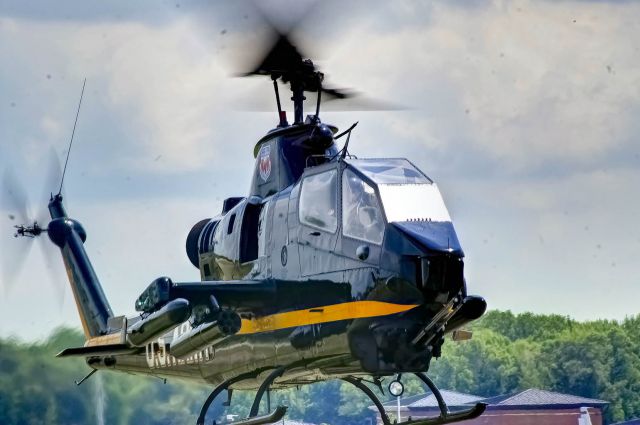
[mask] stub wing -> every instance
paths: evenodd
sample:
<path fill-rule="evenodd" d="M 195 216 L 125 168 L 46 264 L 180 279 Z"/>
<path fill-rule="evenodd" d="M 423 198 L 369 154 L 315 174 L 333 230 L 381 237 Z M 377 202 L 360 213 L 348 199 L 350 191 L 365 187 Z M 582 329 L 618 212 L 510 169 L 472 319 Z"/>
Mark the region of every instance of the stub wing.
<path fill-rule="evenodd" d="M 193 306 L 211 303 L 211 295 L 215 298 L 221 308 L 226 308 L 235 310 L 239 312 L 256 312 L 261 311 L 273 304 L 276 298 L 277 287 L 274 280 L 270 279 L 266 280 L 226 281 L 195 282 L 197 283 L 176 283 L 170 290 L 171 298 L 184 298 Z"/>
<path fill-rule="evenodd" d="M 273 280 L 251 281 L 222 281 L 187 283 L 175 283 L 165 276 L 153 281 L 136 301 L 136 310 L 141 311 L 140 320 L 131 319 L 129 326 L 124 325 L 126 336 L 121 342 L 136 347 L 143 347 L 188 320 L 193 327 L 209 324 L 214 325 L 225 335 L 235 334 L 240 330 L 241 324 L 240 313 L 264 314 L 265 306 L 274 306 L 276 286 Z"/>
<path fill-rule="evenodd" d="M 134 347 L 124 343 L 122 344 L 109 344 L 93 346 L 69 348 L 65 349 L 56 355 L 59 357 L 80 357 L 103 356 L 132 355 L 141 350 L 139 347 Z"/>

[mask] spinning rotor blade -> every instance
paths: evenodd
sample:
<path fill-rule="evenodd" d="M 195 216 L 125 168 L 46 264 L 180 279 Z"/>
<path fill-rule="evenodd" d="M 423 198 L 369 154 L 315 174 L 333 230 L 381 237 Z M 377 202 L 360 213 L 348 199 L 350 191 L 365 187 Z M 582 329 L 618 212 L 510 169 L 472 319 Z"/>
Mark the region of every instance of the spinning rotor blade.
<path fill-rule="evenodd" d="M 49 222 L 50 218 L 49 212 L 47 207 L 49 201 L 59 188 L 59 185 L 62 178 L 62 171 L 60 159 L 55 149 L 51 145 L 46 159 L 47 161 L 47 166 L 43 183 L 41 194 L 37 201 L 37 217 L 38 223 L 44 226 L 44 224 Z M 62 193 L 64 196 L 64 188 Z"/>
<path fill-rule="evenodd" d="M 38 239 L 48 273 L 47 274 L 52 282 L 55 295 L 59 305 L 62 305 L 66 286 L 63 279 L 64 271 L 59 259 L 56 255 L 56 248 L 48 239 L 46 235 L 41 234 L 45 239 L 33 237 L 11 237 L 17 229 L 12 226 L 34 226 L 36 222 L 41 228 L 46 229 L 47 225 L 50 220 L 47 206 L 51 195 L 50 189 L 59 184 L 62 174 L 60 164 L 55 150 L 51 148 L 49 154 L 49 163 L 47 168 L 43 194 L 38 200 L 36 207 L 30 209 L 27 195 L 23 186 L 10 169 L 5 170 L 3 182 L 2 201 L 3 216 L 0 222 L 2 224 L 0 238 L 0 267 L 2 274 L 2 280 L 1 285 L 4 289 L 6 295 L 15 284 L 17 278 L 30 252 L 35 240 Z M 37 210 L 35 217 L 27 212 L 31 210 Z"/>
<path fill-rule="evenodd" d="M 329 111 L 340 112 L 345 111 L 394 111 L 407 110 L 411 108 L 401 104 L 366 96 L 361 93 L 351 92 L 348 96 L 335 99 L 330 98 L 323 102 L 322 111 Z M 309 98 L 309 102 L 315 102 L 315 96 L 311 95 Z M 325 99 L 324 94 L 322 99 Z"/>
<path fill-rule="evenodd" d="M 65 276 L 66 276 L 64 268 L 62 265 L 60 257 L 56 252 L 55 246 L 47 241 L 40 241 L 39 246 L 41 250 L 45 264 L 46 272 L 48 279 L 51 283 L 56 301 L 56 304 L 61 307 L 63 305 L 66 289 Z"/>
<path fill-rule="evenodd" d="M 62 178 L 62 169 L 59 157 L 55 149 L 51 145 L 48 155 L 48 164 L 41 196 L 38 200 L 38 223 L 44 224 L 50 222 L 50 215 L 47 207 L 50 199 L 55 192 Z M 47 240 L 41 240 L 39 244 L 47 271 L 47 276 L 51 284 L 55 294 L 57 305 L 62 306 L 64 299 L 66 287 L 65 279 L 66 273 L 60 260 L 60 256 L 56 247 Z M 62 192 L 64 197 L 64 188 Z"/>
<path fill-rule="evenodd" d="M 29 218 L 28 217 L 27 207 L 28 201 L 26 195 L 26 191 L 21 183 L 16 177 L 12 169 L 6 168 L 3 177 L 2 198 L 2 206 L 3 212 L 10 220 L 18 222 L 14 224 L 26 224 Z"/>
<path fill-rule="evenodd" d="M 334 89 L 322 87 L 323 97 L 326 101 L 337 99 L 344 99 L 351 98 L 358 95 L 356 93 L 347 89 Z"/>
<path fill-rule="evenodd" d="M 9 295 L 15 286 L 19 275 L 22 270 L 25 261 L 29 254 L 34 243 L 33 238 L 21 238 L 17 239 L 5 234 L 1 236 L 1 248 L 0 252 L 1 260 L 0 268 L 2 272 L 1 276 L 0 287 L 2 287 L 4 297 Z"/>
<path fill-rule="evenodd" d="M 322 87 L 323 74 L 318 72 L 317 68 L 300 47 L 301 43 L 295 39 L 293 34 L 300 28 L 304 26 L 305 17 L 314 16 L 315 12 L 311 11 L 318 6 L 319 1 L 305 10 L 300 19 L 295 20 L 295 24 L 284 30 L 268 18 L 265 12 L 259 9 L 257 3 L 254 6 L 256 14 L 261 22 L 267 29 L 268 35 L 263 38 L 264 46 L 269 46 L 266 50 L 261 46 L 256 48 L 251 54 L 255 59 L 249 71 L 241 74 L 243 76 L 259 75 L 269 76 L 273 79 L 279 79 L 286 83 L 295 81 L 303 86 L 305 91 L 316 92 L 321 89 L 330 97 L 341 99 L 347 97 L 350 93 L 337 89 L 326 89 Z"/>
<path fill-rule="evenodd" d="M 1 280 L 0 284 L 3 288 L 4 295 L 6 296 L 15 284 L 17 276 L 19 275 L 25 260 L 33 245 L 33 240 L 30 238 L 18 238 L 23 240 L 17 240 L 12 236 L 15 231 L 14 225 L 29 225 L 29 216 L 27 206 L 28 202 L 25 189 L 12 170 L 8 168 L 4 171 L 2 191 L 2 203 L 0 204 L 2 209 L 2 232 L 0 235 L 0 260 Z"/>
<path fill-rule="evenodd" d="M 404 105 L 374 98 L 368 97 L 361 93 L 345 89 L 339 90 L 341 97 L 326 94 L 327 91 L 334 91 L 328 88 L 326 92 L 323 87 L 322 104 L 322 111 L 329 112 L 358 111 L 395 111 L 412 109 Z M 263 91 L 254 91 L 252 95 L 245 94 L 232 102 L 232 109 L 243 112 L 273 112 L 274 104 L 273 94 L 267 90 Z M 316 93 L 307 93 L 306 96 L 308 105 L 316 105 Z"/>
<path fill-rule="evenodd" d="M 279 35 L 273 47 L 269 51 L 258 63 L 253 70 L 243 74 L 244 76 L 257 75 L 262 75 L 283 74 L 289 72 L 293 72 L 301 68 L 303 63 L 303 57 L 297 49 L 289 40 L 287 35 L 275 32 Z M 277 31 L 274 27 L 273 31 Z"/>
<path fill-rule="evenodd" d="M 294 24 L 284 31 L 275 24 L 255 5 L 256 12 L 261 24 L 266 25 L 268 35 L 262 38 L 262 46 L 256 44 L 250 55 L 256 59 L 247 68 L 251 70 L 239 75 L 244 76 L 250 76 L 254 75 L 269 76 L 273 79 L 277 79 L 285 83 L 295 80 L 303 84 L 308 107 L 313 108 L 316 102 L 318 88 L 322 93 L 322 111 L 391 111 L 409 109 L 399 104 L 366 96 L 348 88 L 338 88 L 325 84 L 324 74 L 318 73 L 318 69 L 305 53 L 307 45 L 311 45 L 311 50 L 318 50 L 317 46 L 313 46 L 313 40 L 306 36 L 304 45 L 299 41 L 309 29 L 306 20 L 326 15 L 317 9 L 321 2 L 317 2 L 298 16 L 302 19 L 297 19 Z M 268 97 L 253 93 L 250 100 L 240 99 L 237 109 L 248 111 L 273 111 L 274 103 L 272 93 Z M 316 34 L 316 39 L 321 35 Z"/>
<path fill-rule="evenodd" d="M 247 67 L 251 70 L 243 75 L 270 75 L 274 73 L 282 73 L 300 71 L 304 66 L 304 60 L 311 58 L 300 46 L 304 45 L 295 36 L 300 30 L 308 27 L 310 18 L 317 16 L 322 2 L 316 1 L 310 2 L 298 1 L 286 6 L 286 13 L 278 13 L 278 7 L 270 8 L 258 2 L 244 3 L 245 17 L 249 15 L 253 18 L 252 26 L 262 32 L 261 43 L 250 45 L 254 48 L 244 49 L 253 59 L 248 59 L 252 66 Z M 303 47 L 312 47 L 308 41 Z"/>

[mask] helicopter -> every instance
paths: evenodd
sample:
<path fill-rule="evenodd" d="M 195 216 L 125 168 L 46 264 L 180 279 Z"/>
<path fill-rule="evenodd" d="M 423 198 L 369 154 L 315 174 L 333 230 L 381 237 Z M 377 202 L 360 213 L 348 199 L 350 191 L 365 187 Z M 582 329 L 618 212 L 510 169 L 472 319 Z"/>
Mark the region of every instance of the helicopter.
<path fill-rule="evenodd" d="M 450 413 L 437 387 L 426 374 L 432 359 L 441 356 L 446 334 L 460 340 L 470 336 L 460 328 L 483 315 L 487 305 L 483 297 L 468 295 L 464 275 L 464 254 L 447 209 L 436 183 L 406 158 L 359 158 L 349 152 L 349 141 L 357 123 L 342 132 L 320 120 L 322 97 L 344 99 L 351 93 L 323 86 L 324 76 L 310 59 L 305 59 L 286 33 L 279 35 L 274 45 L 245 76 L 262 76 L 272 79 L 278 115 L 278 124 L 256 143 L 253 152 L 255 162 L 249 194 L 225 199 L 220 213 L 195 223 L 187 236 L 185 247 L 188 260 L 200 271 L 200 282 L 176 282 L 168 277 L 158 277 L 146 287 L 135 301 L 135 316 L 114 315 L 84 246 L 87 234 L 81 223 L 67 215 L 61 191 L 51 197 L 47 207 L 51 220 L 45 228 L 38 224 L 16 226 L 16 236 L 36 237 L 45 232 L 61 253 L 86 339 L 84 346 L 64 349 L 58 357 L 83 357 L 91 371 L 79 384 L 101 369 L 165 378 L 180 378 L 214 386 L 196 421 L 203 425 L 210 405 L 226 391 L 230 403 L 233 389 L 257 390 L 248 418 L 235 423 L 242 425 L 271 424 L 283 419 L 287 410 L 284 405 L 260 415 L 261 399 L 267 391 L 336 379 L 345 380 L 365 393 L 377 407 L 384 425 L 392 423 L 367 381 L 382 389 L 383 379 L 392 378 L 387 390 L 396 397 L 403 393 L 402 375 L 415 374 L 436 397 L 441 412 L 437 417 L 401 422 L 422 425 L 448 424 L 481 416 L 487 406 L 481 403 L 461 412 Z M 278 82 L 290 85 L 294 111 L 291 125 L 281 104 Z M 315 113 L 304 116 L 305 91 L 317 94 Z M 344 138 L 344 144 L 340 150 L 336 142 Z"/>

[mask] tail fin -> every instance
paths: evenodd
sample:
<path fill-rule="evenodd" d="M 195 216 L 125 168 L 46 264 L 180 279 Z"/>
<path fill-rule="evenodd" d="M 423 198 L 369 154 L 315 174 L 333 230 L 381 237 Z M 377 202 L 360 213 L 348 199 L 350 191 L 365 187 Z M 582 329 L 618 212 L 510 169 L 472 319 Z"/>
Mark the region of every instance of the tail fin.
<path fill-rule="evenodd" d="M 62 201 L 62 195 L 56 194 L 50 201 L 48 207 L 52 220 L 48 226 L 48 234 L 53 243 L 60 248 L 84 331 L 86 339 L 107 334 L 109 329 L 107 323 L 113 314 L 102 288 L 84 248 L 83 244 L 86 239 L 86 233 L 80 223 L 67 217 Z"/>

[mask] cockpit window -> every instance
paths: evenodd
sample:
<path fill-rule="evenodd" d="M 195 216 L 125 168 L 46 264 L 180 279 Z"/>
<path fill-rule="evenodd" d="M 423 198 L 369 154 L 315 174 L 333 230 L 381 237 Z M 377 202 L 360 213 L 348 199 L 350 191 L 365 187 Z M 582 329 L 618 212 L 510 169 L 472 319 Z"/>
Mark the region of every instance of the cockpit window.
<path fill-rule="evenodd" d="M 343 234 L 346 236 L 370 242 L 376 244 L 381 244 L 383 239 L 384 231 L 384 221 L 380 206 L 374 188 L 358 177 L 355 173 L 348 169 L 343 173 L 342 186 L 343 201 L 342 208 Z"/>
<path fill-rule="evenodd" d="M 407 159 L 364 159 L 362 160 L 349 160 L 349 163 L 356 167 L 360 171 L 376 183 L 381 184 L 432 184 L 431 180 L 414 166 Z"/>
<path fill-rule="evenodd" d="M 450 217 L 436 184 L 406 159 L 398 158 L 394 159 L 350 159 L 346 161 L 373 181 L 377 187 L 387 222 L 395 222 L 417 220 L 444 221 L 451 221 Z"/>
<path fill-rule="evenodd" d="M 302 183 L 302 187 L 300 196 L 299 217 L 301 223 L 333 233 L 337 228 L 337 170 L 334 169 L 329 171 L 305 177 Z"/>
<path fill-rule="evenodd" d="M 388 222 L 395 222 L 420 220 L 443 222 L 452 221 L 436 184 L 408 184 L 404 185 L 390 184 L 379 184 L 378 187 Z"/>

